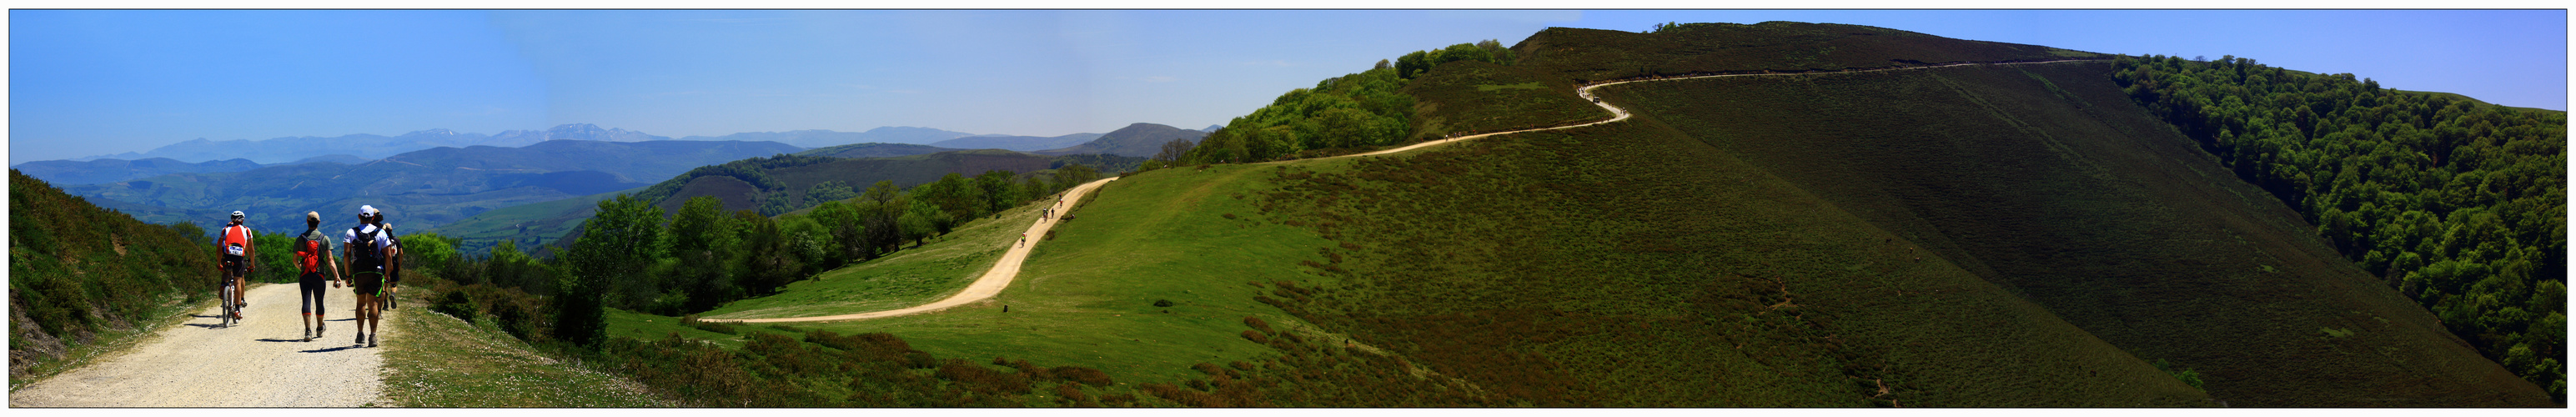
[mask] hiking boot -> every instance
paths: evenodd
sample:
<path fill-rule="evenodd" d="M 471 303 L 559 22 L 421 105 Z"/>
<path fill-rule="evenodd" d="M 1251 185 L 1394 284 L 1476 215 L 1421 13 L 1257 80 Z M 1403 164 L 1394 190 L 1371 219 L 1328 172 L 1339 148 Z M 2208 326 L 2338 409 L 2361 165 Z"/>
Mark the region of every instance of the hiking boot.
<path fill-rule="evenodd" d="M 311 341 L 314 337 L 313 331 L 310 329 L 305 329 L 304 334 L 303 341 L 307 342 Z"/>
<path fill-rule="evenodd" d="M 375 335 L 370 335 L 366 343 L 367 347 L 377 347 L 377 344 Z M 376 335 L 380 335 L 379 331 Z"/>
<path fill-rule="evenodd" d="M 314 330 L 312 337 L 308 337 L 308 341 L 312 338 L 322 337 L 325 333 L 327 329 L 327 323 L 319 323 Z"/>
<path fill-rule="evenodd" d="M 359 332 L 354 340 L 353 344 L 364 344 L 367 340 L 367 335 L 363 332 Z"/>

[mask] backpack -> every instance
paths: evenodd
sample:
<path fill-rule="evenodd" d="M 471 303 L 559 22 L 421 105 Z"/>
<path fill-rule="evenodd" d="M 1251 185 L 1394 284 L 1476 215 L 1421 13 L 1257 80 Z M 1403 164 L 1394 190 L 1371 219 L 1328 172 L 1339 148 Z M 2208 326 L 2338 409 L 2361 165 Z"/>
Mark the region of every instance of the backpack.
<path fill-rule="evenodd" d="M 302 273 L 307 274 L 315 274 L 321 272 L 320 268 L 322 251 L 321 243 L 323 239 L 319 231 L 309 231 L 303 235 L 299 236 L 293 247 L 296 255 L 296 262 Z"/>
<path fill-rule="evenodd" d="M 245 256 L 250 245 L 250 230 L 245 226 L 229 226 L 225 228 L 221 243 L 222 248 L 228 257 L 239 258 Z"/>
<path fill-rule="evenodd" d="M 356 249 L 349 255 L 360 272 L 382 272 L 384 261 L 382 254 L 382 248 L 377 243 L 377 235 L 382 229 L 370 229 L 363 226 L 351 228 L 355 236 L 351 243 Z"/>

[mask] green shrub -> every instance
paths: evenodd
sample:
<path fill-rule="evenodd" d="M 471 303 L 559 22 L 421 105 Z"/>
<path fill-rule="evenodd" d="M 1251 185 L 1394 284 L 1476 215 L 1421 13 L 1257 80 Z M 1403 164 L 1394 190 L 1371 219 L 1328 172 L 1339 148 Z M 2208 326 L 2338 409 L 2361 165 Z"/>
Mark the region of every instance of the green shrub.
<path fill-rule="evenodd" d="M 480 314 L 480 310 L 466 291 L 460 288 L 445 291 L 432 301 L 431 311 L 447 315 L 471 323 L 475 322 Z"/>

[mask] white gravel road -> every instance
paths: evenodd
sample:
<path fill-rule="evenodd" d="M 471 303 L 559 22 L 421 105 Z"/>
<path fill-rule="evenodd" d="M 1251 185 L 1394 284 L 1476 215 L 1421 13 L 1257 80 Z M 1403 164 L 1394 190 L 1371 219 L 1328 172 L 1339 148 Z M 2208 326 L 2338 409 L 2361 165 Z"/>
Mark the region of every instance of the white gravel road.
<path fill-rule="evenodd" d="M 367 405 L 380 399 L 382 359 L 378 349 L 352 346 L 357 327 L 351 320 L 355 297 L 347 287 L 325 289 L 329 320 L 326 337 L 303 343 L 295 284 L 256 285 L 246 295 L 252 304 L 244 313 L 246 320 L 233 328 L 219 328 L 215 308 L 198 312 L 182 324 L 161 330 L 153 339 L 98 363 L 58 375 L 9 394 L 10 407 L 354 407 Z M 392 341 L 379 336 L 380 344 Z M 388 326 L 389 333 L 402 331 Z"/>

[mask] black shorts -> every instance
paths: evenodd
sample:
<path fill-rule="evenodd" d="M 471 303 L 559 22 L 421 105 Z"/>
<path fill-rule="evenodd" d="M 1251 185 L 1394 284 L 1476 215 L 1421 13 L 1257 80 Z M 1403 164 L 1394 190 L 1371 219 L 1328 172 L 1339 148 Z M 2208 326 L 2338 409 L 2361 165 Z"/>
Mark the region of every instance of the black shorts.
<path fill-rule="evenodd" d="M 232 276 L 246 276 L 248 263 L 242 257 L 234 255 L 223 255 L 220 265 L 221 271 Z"/>
<path fill-rule="evenodd" d="M 353 275 L 354 290 L 355 294 L 370 296 L 381 295 L 384 279 L 383 272 L 359 272 Z"/>

